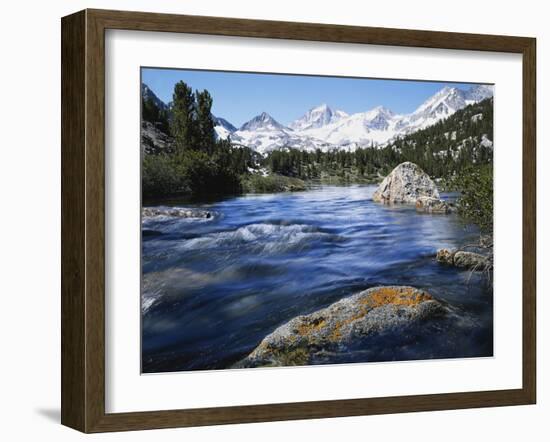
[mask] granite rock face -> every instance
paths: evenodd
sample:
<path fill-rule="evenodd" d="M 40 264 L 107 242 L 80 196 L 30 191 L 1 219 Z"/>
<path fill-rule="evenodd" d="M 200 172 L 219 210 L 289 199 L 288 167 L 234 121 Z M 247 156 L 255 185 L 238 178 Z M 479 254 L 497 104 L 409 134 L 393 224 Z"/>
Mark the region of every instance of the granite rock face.
<path fill-rule="evenodd" d="M 447 307 L 428 293 L 413 287 L 403 286 L 383 286 L 369 289 L 341 300 L 323 309 L 307 315 L 298 316 L 278 328 L 262 340 L 258 347 L 245 358 L 236 364 L 236 367 L 307 365 L 319 355 L 327 352 L 336 351 L 358 339 L 395 330 L 435 317 L 444 316 L 447 312 Z"/>
<path fill-rule="evenodd" d="M 143 153 L 148 154 L 168 153 L 172 151 L 172 147 L 173 141 L 171 137 L 165 133 L 153 123 L 146 121 L 142 121 L 141 128 L 141 148 Z"/>
<path fill-rule="evenodd" d="M 382 182 L 374 193 L 372 198 L 376 202 L 380 202 L 389 204 L 400 203 L 406 203 L 415 204 L 420 197 L 427 197 L 439 199 L 439 193 L 435 184 L 431 178 L 417 165 L 411 162 L 405 162 L 398 165 Z"/>

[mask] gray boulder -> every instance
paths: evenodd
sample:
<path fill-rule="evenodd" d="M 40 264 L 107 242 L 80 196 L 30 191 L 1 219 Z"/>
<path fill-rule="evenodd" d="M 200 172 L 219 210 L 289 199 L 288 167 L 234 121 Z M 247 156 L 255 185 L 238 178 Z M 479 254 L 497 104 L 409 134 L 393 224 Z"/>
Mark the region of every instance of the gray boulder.
<path fill-rule="evenodd" d="M 454 211 L 454 207 L 445 201 L 440 199 L 426 196 L 420 196 L 416 201 L 416 210 L 419 212 L 429 213 L 436 214 L 446 214 L 450 213 Z"/>
<path fill-rule="evenodd" d="M 236 365 L 237 367 L 305 365 L 328 352 L 338 351 L 356 339 L 382 333 L 447 313 L 447 308 L 425 291 L 406 286 L 384 286 L 369 289 L 339 301 L 323 309 L 310 314 L 296 317 L 278 328 L 262 340 L 256 349 Z"/>
<path fill-rule="evenodd" d="M 391 204 L 396 203 L 408 203 L 415 204 L 419 197 L 427 197 L 439 199 L 439 193 L 435 184 L 429 176 L 416 164 L 409 162 L 405 162 L 398 165 L 382 182 L 374 193 L 373 198 L 374 202 L 379 202 Z"/>

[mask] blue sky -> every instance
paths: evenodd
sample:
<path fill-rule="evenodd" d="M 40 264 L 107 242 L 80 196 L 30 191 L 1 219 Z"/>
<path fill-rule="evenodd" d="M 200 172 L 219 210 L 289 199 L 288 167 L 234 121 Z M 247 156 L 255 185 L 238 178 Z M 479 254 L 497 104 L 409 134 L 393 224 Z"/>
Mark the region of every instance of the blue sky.
<path fill-rule="evenodd" d="M 334 109 L 342 110 L 350 114 L 369 110 L 376 106 L 382 105 L 397 113 L 406 113 L 414 111 L 423 101 L 445 86 L 453 86 L 463 89 L 470 88 L 472 84 L 417 81 L 389 80 L 271 74 L 244 73 L 173 69 L 142 68 L 142 81 L 148 85 L 160 99 L 166 102 L 171 101 L 174 84 L 182 80 L 195 89 L 207 89 L 213 97 L 213 106 L 212 111 L 216 116 L 224 118 L 238 127 L 255 116 L 265 111 L 282 124 L 287 124 L 303 115 L 306 111 L 324 102 Z"/>

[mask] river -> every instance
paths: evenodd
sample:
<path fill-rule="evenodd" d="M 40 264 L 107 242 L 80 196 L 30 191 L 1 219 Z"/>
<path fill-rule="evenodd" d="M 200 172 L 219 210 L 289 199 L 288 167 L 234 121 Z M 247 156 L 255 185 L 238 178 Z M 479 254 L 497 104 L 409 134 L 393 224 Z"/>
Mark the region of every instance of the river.
<path fill-rule="evenodd" d="M 387 336 L 370 343 L 370 348 L 350 348 L 345 357 L 328 362 L 358 362 L 491 356 L 493 351 L 492 319 L 493 303 L 492 288 L 484 276 L 438 264 L 434 259 L 437 249 L 457 247 L 477 239 L 480 235 L 474 226 L 464 226 L 456 215 L 433 215 L 417 213 L 414 207 L 406 205 L 390 206 L 374 203 L 371 198 L 376 186 L 323 186 L 302 192 L 238 196 L 207 204 L 177 204 L 178 207 L 196 207 L 210 211 L 214 215 L 207 219 L 159 217 L 144 218 L 142 222 L 142 369 L 144 373 L 228 368 L 251 352 L 263 338 L 277 327 L 298 315 L 307 314 L 325 307 L 342 298 L 377 285 L 411 285 L 426 290 L 435 297 L 453 306 L 464 320 L 458 321 L 439 321 L 409 336 Z"/>

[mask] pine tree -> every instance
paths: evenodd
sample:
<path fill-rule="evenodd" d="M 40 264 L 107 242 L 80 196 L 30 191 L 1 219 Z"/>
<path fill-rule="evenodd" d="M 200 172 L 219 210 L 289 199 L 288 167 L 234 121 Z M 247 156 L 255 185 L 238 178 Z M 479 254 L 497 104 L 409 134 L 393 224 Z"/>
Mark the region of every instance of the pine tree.
<path fill-rule="evenodd" d="M 175 151 L 180 154 L 187 150 L 198 150 L 197 142 L 198 140 L 198 130 L 196 122 L 196 108 L 195 97 L 191 88 L 185 82 L 181 81 L 174 86 L 173 101 L 173 116 L 170 129 L 175 141 Z"/>
<path fill-rule="evenodd" d="M 199 147 L 202 151 L 212 154 L 214 149 L 216 140 L 215 137 L 214 122 L 212 116 L 211 109 L 213 101 L 211 95 L 206 89 L 201 92 L 197 91 L 195 95 L 196 99 L 197 123 Z"/>

